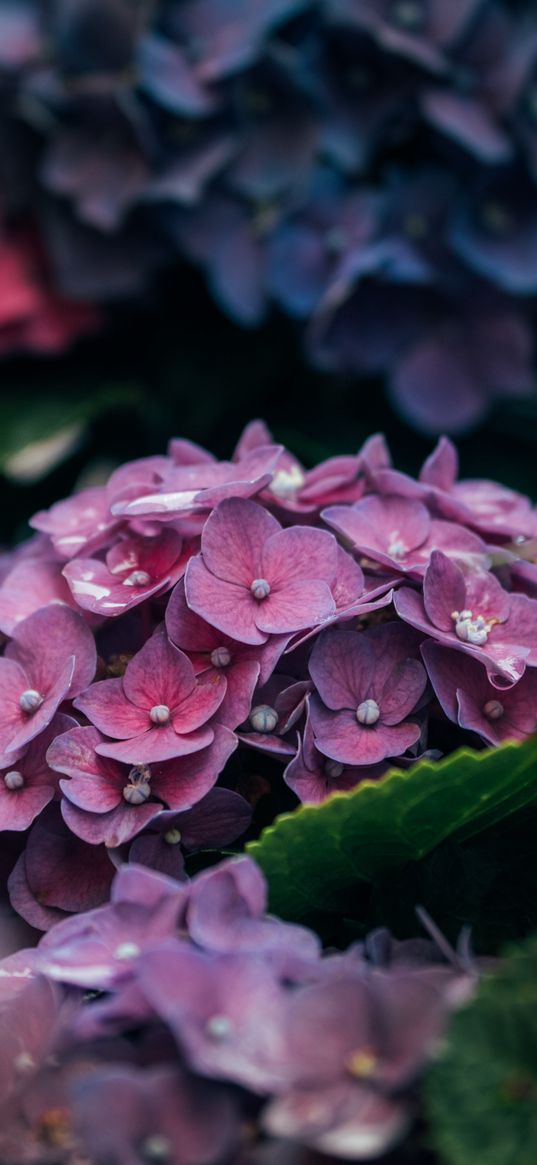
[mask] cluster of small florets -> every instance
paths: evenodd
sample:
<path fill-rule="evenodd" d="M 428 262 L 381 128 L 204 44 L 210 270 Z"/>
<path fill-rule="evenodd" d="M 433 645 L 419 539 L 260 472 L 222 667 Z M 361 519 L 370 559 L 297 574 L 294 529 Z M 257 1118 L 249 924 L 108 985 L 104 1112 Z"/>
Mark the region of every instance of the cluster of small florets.
<path fill-rule="evenodd" d="M 9 885 L 12 905 L 32 925 L 45 930 L 67 914 L 105 902 L 116 862 L 133 860 L 182 880 L 185 854 L 235 843 L 251 827 L 252 807 L 263 793 L 259 753 L 287 799 L 313 803 L 399 768 L 469 743 L 477 748 L 528 737 L 537 727 L 537 615 L 536 514 L 528 499 L 490 481 L 458 481 L 455 449 L 444 437 L 415 480 L 393 469 L 382 437 L 372 437 L 356 455 L 334 457 L 307 471 L 257 420 L 247 427 L 229 463 L 184 440 L 172 440 L 168 453 L 125 464 L 113 472 L 106 485 L 91 487 L 33 517 L 34 537 L 4 558 L 0 597 L 0 628 L 7 638 L 0 664 L 0 828 L 15 846 Z"/>
<path fill-rule="evenodd" d="M 477 973 L 464 936 L 457 951 L 429 939 L 395 942 L 387 931 L 377 931 L 345 953 L 323 955 L 315 933 L 266 914 L 266 889 L 260 871 L 249 858 L 238 858 L 198 875 L 186 886 L 138 865 L 124 865 L 116 876 L 109 904 L 56 925 L 36 948 L 20 950 L 0 961 L 0 1156 L 11 1165 L 217 1165 L 260 1165 L 267 1160 L 290 1162 L 303 1160 L 303 1147 L 354 1160 L 377 1158 L 407 1132 L 416 1111 L 417 1084 L 439 1044 L 451 1012 L 473 994 Z"/>
<path fill-rule="evenodd" d="M 396 404 L 410 420 L 428 432 L 460 431 L 477 421 L 497 396 L 531 391 L 532 311 L 537 287 L 537 229 L 535 187 L 537 168 L 537 46 L 533 4 L 491 0 L 180 0 L 54 0 L 1 5 L 0 36 L 2 210 L 11 232 L 2 252 L 2 280 L 13 274 L 18 294 L 3 297 L 0 344 L 50 345 L 55 328 L 26 326 L 36 315 L 36 291 L 12 224 L 36 220 L 55 291 L 77 301 L 102 302 L 139 295 L 153 271 L 182 254 L 203 267 L 213 295 L 226 313 L 248 327 L 262 321 L 272 301 L 304 324 L 306 348 L 320 367 L 359 375 L 384 374 Z M 88 322 L 84 316 L 64 319 L 64 336 Z"/>

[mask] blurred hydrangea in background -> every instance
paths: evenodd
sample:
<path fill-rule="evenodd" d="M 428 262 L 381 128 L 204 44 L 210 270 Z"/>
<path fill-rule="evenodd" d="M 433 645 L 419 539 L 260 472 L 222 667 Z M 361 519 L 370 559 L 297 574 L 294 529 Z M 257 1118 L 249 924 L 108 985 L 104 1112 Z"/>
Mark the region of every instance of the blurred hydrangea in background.
<path fill-rule="evenodd" d="M 491 0 L 192 0 L 0 0 L 0 351 L 59 351 L 120 303 L 143 300 L 159 272 L 186 258 L 201 268 L 217 305 L 240 326 L 253 328 L 278 309 L 296 321 L 308 358 L 316 368 L 362 380 L 381 375 L 397 411 L 423 433 L 462 433 L 481 421 L 494 400 L 531 394 L 537 278 L 537 30 L 534 3 Z"/>

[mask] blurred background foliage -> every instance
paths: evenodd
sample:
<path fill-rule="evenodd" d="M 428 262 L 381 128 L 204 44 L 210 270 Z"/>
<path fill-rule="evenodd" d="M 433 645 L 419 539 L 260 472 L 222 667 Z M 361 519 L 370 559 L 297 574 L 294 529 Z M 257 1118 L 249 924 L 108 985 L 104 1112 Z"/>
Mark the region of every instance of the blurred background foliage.
<path fill-rule="evenodd" d="M 254 416 L 264 416 L 278 440 L 288 444 L 308 466 L 332 454 L 354 450 L 375 430 L 386 433 L 397 467 L 415 473 L 432 446 L 432 439 L 420 436 L 389 409 L 380 380 L 337 379 L 314 371 L 304 363 L 299 341 L 291 323 L 274 312 L 267 325 L 252 331 L 239 330 L 217 310 L 197 273 L 187 267 L 162 280 L 153 298 L 128 311 L 117 310 L 106 331 L 83 340 L 61 357 L 22 357 L 2 362 L 0 400 L 0 464 L 1 472 L 0 540 L 6 545 L 27 535 L 26 518 L 78 487 L 102 479 L 109 469 L 123 460 L 163 451 L 170 436 L 183 435 L 203 444 L 220 457 L 228 457 L 242 427 Z M 536 497 L 535 465 L 537 398 L 499 406 L 484 427 L 458 440 L 463 476 L 494 478 Z"/>

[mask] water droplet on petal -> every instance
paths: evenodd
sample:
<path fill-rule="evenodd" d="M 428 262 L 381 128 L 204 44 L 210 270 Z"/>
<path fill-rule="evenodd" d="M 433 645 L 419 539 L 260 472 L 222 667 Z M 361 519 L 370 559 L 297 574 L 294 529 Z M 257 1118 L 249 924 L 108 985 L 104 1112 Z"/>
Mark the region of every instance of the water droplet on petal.
<path fill-rule="evenodd" d="M 115 958 L 122 960 L 127 960 L 135 958 L 141 953 L 140 947 L 133 942 L 126 941 L 118 945 L 114 952 Z"/>
<path fill-rule="evenodd" d="M 135 570 L 123 579 L 123 585 L 132 587 L 139 586 L 148 586 L 151 581 L 151 577 L 146 571 L 140 570 Z"/>

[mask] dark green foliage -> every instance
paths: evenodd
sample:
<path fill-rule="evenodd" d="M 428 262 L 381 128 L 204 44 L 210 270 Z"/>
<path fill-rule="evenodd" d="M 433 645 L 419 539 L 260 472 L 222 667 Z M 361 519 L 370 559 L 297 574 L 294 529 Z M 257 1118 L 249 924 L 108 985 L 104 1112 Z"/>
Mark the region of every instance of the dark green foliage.
<path fill-rule="evenodd" d="M 475 1000 L 455 1017 L 450 1028 L 447 1046 L 439 1062 L 430 1075 L 425 1090 L 426 1106 L 431 1125 L 430 1137 L 447 1165 L 534 1165 L 537 1153 L 537 940 L 535 936 L 507 957 L 498 974 L 485 977 Z"/>
<path fill-rule="evenodd" d="M 479 753 L 462 749 L 439 762 L 422 761 L 407 772 L 394 771 L 377 783 L 366 782 L 350 794 L 337 794 L 322 806 L 307 806 L 280 818 L 247 848 L 269 878 L 271 910 L 283 917 L 298 920 L 334 915 L 356 918 L 369 909 L 367 895 L 356 910 L 365 883 L 391 887 L 397 903 L 407 901 L 411 910 L 422 892 L 423 871 L 417 873 L 418 885 L 405 900 L 403 881 L 412 880 L 412 866 L 436 850 L 436 860 L 446 864 L 438 876 L 429 865 L 431 883 L 449 888 L 450 901 L 457 884 L 478 894 L 488 894 L 496 876 L 498 856 L 447 848 L 438 848 L 482 833 L 537 799 L 537 740 L 523 745 L 509 743 L 500 748 Z M 455 863 L 456 877 L 448 865 Z M 473 870 L 463 868 L 470 861 Z"/>

